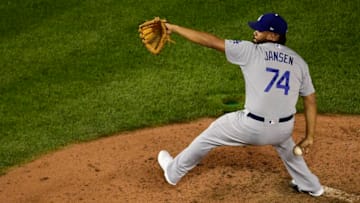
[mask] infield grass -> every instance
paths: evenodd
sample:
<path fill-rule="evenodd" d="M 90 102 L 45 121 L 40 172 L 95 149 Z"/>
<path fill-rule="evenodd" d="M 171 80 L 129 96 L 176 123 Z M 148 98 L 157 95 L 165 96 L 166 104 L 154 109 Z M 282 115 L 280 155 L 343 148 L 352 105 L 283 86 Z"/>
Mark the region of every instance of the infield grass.
<path fill-rule="evenodd" d="M 142 46 L 137 33 L 138 25 L 147 19 L 159 16 L 178 24 L 213 33 L 221 37 L 250 40 L 253 32 L 247 26 L 247 21 L 254 20 L 262 13 L 272 11 L 278 12 L 286 18 L 289 24 L 288 45 L 299 53 L 309 64 L 314 83 L 317 90 L 319 111 L 323 113 L 360 114 L 360 92 L 357 87 L 360 80 L 358 22 L 359 5 L 357 1 L 322 0 L 318 1 L 266 1 L 224 0 L 154 0 L 137 1 L 133 0 L 83 0 L 31 0 L 0 1 L 0 171 L 4 172 L 10 167 L 31 160 L 44 153 L 58 149 L 71 143 L 86 141 L 123 131 L 181 121 L 186 121 L 205 116 L 218 116 L 227 111 L 221 102 L 234 98 L 242 102 L 244 98 L 244 86 L 241 73 L 237 67 L 228 63 L 223 54 L 193 44 L 176 35 L 171 36 L 176 43 L 167 45 L 159 56 L 153 56 Z M 299 111 L 303 110 L 299 104 Z"/>

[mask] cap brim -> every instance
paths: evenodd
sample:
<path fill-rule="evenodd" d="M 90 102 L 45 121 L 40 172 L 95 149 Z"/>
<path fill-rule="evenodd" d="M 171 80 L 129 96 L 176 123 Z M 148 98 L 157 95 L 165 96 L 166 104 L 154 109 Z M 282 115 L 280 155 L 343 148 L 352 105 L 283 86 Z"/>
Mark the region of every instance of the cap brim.
<path fill-rule="evenodd" d="M 248 22 L 249 27 L 250 27 L 254 30 L 255 30 L 262 32 L 267 30 L 263 28 L 262 28 L 257 21 L 255 22 Z"/>

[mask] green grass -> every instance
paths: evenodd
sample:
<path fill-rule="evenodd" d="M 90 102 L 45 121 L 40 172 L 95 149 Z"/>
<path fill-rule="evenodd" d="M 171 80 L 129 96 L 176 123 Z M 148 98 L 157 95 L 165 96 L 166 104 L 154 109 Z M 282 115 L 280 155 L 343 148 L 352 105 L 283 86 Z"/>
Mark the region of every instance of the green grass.
<path fill-rule="evenodd" d="M 302 55 L 309 64 L 318 95 L 319 111 L 325 113 L 360 114 L 360 93 L 357 89 L 360 78 L 359 62 L 355 58 L 359 56 L 359 26 L 357 22 L 359 5 L 356 1 L 294 1 L 270 1 L 200 0 L 196 1 L 184 0 L 133 1 L 95 0 L 78 1 L 74 0 L 33 0 L 23 1 L 0 1 L 0 171 L 5 171 L 9 167 L 26 162 L 46 152 L 58 149 L 70 143 L 86 141 L 113 134 L 117 132 L 179 121 L 184 121 L 206 116 L 218 116 L 228 110 L 221 102 L 233 97 L 240 100 L 244 98 L 244 86 L 241 73 L 237 67 L 228 63 L 223 54 L 194 45 L 175 35 L 171 37 L 177 43 L 168 45 L 159 56 L 153 56 L 143 47 L 137 33 L 138 25 L 145 20 L 158 16 L 164 17 L 172 22 L 213 33 L 224 38 L 251 39 L 252 31 L 247 26 L 247 21 L 256 19 L 262 12 L 277 11 L 289 21 L 288 45 Z M 299 112 L 303 108 L 299 105 Z"/>

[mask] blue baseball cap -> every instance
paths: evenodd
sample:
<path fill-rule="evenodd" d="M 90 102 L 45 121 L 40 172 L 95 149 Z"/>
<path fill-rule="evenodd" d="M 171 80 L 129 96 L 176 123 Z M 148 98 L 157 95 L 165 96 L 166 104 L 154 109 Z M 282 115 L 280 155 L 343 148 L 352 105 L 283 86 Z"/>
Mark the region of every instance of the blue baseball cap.
<path fill-rule="evenodd" d="M 273 32 L 281 35 L 285 35 L 287 31 L 287 24 L 285 20 L 279 15 L 276 13 L 267 13 L 262 15 L 254 22 L 248 22 L 248 24 L 252 29 L 260 31 L 260 32 L 267 31 Z"/>

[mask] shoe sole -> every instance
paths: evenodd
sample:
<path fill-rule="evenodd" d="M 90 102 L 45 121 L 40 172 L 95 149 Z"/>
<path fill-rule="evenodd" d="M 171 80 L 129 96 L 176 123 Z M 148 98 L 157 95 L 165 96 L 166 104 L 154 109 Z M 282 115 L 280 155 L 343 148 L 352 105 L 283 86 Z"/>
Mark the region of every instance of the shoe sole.
<path fill-rule="evenodd" d="M 164 171 L 166 171 L 166 166 L 165 165 L 163 166 L 160 161 L 161 160 L 163 159 L 161 158 L 167 156 L 171 157 L 169 153 L 167 151 L 163 150 L 159 152 L 158 157 L 158 162 L 160 166 L 163 170 Z"/>
<path fill-rule="evenodd" d="M 161 165 L 160 160 L 162 160 L 162 158 L 160 157 L 168 156 L 172 158 L 170 154 L 167 151 L 163 150 L 159 152 L 158 157 L 158 162 L 160 166 L 160 168 L 164 171 L 164 175 L 165 179 L 168 184 L 176 186 L 175 185 L 177 184 L 170 181 L 166 171 L 167 167 L 167 166 L 164 165 L 163 167 L 162 164 Z M 165 153 L 167 154 L 164 154 Z"/>
<path fill-rule="evenodd" d="M 295 182 L 293 179 L 290 183 L 291 187 L 295 190 L 300 193 L 304 193 L 309 194 L 309 195 L 314 197 L 318 197 L 322 195 L 323 195 L 324 191 L 323 186 L 319 191 L 315 192 L 301 190 Z"/>

